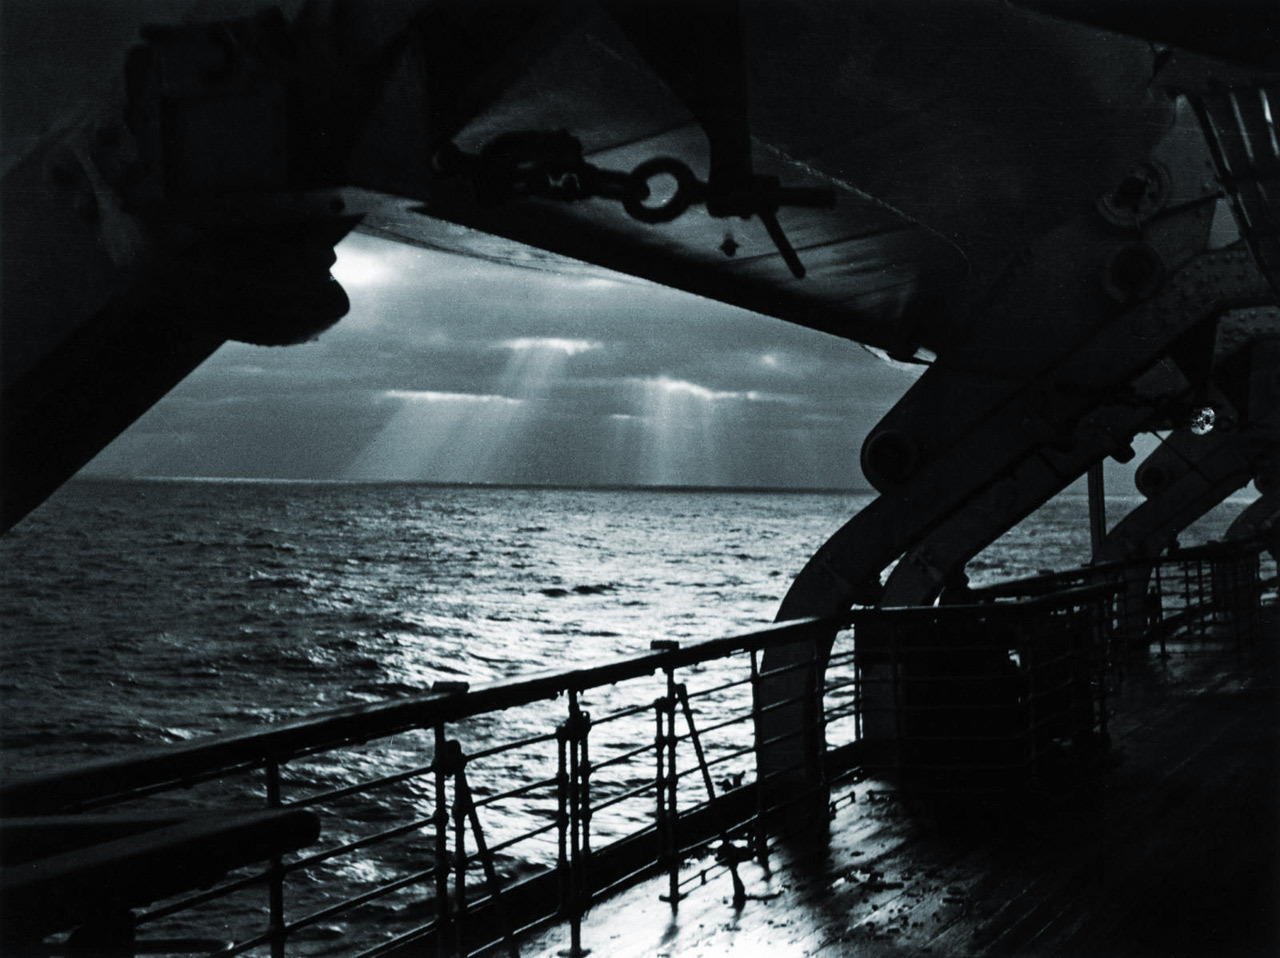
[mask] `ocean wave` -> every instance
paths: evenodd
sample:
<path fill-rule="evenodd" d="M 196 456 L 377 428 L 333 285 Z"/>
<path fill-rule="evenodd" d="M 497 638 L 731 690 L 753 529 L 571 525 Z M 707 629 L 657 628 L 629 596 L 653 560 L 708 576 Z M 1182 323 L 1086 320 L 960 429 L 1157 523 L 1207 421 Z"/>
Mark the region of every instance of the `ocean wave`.
<path fill-rule="evenodd" d="M 296 553 L 298 550 L 297 546 L 287 542 L 281 543 L 269 542 L 247 541 L 241 547 L 254 550 L 262 550 L 277 551 L 287 553 Z"/>
<path fill-rule="evenodd" d="M 432 621 L 396 616 L 380 616 L 374 622 L 374 630 L 381 634 L 407 633 L 416 637 L 427 638 L 450 638 L 466 635 L 465 630 L 459 625 L 449 622 Z M 470 619 L 470 613 L 465 610 L 459 610 L 448 617 L 463 621 Z M 432 617 L 438 620 L 445 617 Z"/>
<path fill-rule="evenodd" d="M 624 634 L 612 630 L 596 629 L 587 629 L 575 626 L 567 626 L 557 633 L 547 632 L 543 634 L 560 634 L 568 636 L 591 638 L 618 638 Z"/>
<path fill-rule="evenodd" d="M 269 587 L 274 588 L 297 589 L 307 588 L 310 584 L 307 580 L 299 577 L 286 575 L 282 576 L 260 571 L 256 571 L 250 574 L 247 584 L 252 587 L 258 588 Z"/>
<path fill-rule="evenodd" d="M 364 683 L 350 686 L 349 691 L 357 695 L 361 694 L 384 698 L 397 696 L 420 695 L 430 691 L 429 685 L 421 686 L 399 681 L 386 681 L 384 682 Z"/>
<path fill-rule="evenodd" d="M 618 591 L 620 587 L 615 581 L 610 583 L 586 584 L 580 584 L 567 589 L 562 587 L 556 586 L 539 589 L 539 593 L 548 597 L 557 598 L 567 597 L 573 595 L 583 596 L 596 595 L 603 595 Z"/>

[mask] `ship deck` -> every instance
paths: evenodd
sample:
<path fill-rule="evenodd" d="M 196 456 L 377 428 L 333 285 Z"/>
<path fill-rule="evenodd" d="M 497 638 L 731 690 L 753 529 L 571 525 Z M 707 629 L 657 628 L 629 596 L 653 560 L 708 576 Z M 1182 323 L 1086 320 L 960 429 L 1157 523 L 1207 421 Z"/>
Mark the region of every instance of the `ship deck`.
<path fill-rule="evenodd" d="M 1277 645 L 1269 638 L 1241 652 L 1171 649 L 1168 657 L 1152 656 L 1129 674 L 1113 704 L 1109 767 L 1075 786 L 975 820 L 946 820 L 907 803 L 880 782 L 860 781 L 835 812 L 826 846 L 777 848 L 768 874 L 754 861 L 741 868 L 750 900 L 735 910 L 729 876 L 721 871 L 673 908 L 658 897 L 667 890 L 663 875 L 594 906 L 582 923 L 582 945 L 594 955 L 687 957 L 768 955 L 772 958 L 925 955 L 1176 955 L 1239 956 L 1280 954 L 1277 743 L 1280 738 Z M 568 955 L 568 927 L 555 925 L 519 942 L 524 956 Z M 1274 606 L 1270 608 L 1263 636 L 1279 635 Z"/>

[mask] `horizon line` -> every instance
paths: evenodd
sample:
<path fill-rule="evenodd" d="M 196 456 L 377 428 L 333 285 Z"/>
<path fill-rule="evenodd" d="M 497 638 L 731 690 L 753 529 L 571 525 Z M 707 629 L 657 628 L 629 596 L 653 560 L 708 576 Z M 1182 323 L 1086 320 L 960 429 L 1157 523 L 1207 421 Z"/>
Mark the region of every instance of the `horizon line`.
<path fill-rule="evenodd" d="M 178 476 L 152 475 L 135 476 L 102 474 L 74 475 L 67 483 L 86 482 L 192 483 L 345 485 L 354 486 L 421 486 L 437 488 L 480 489 L 537 489 L 541 490 L 679 492 L 839 495 L 878 495 L 877 490 L 869 486 L 830 487 L 812 486 L 701 485 L 604 483 L 594 484 L 520 482 L 448 481 L 417 479 L 362 479 L 294 477 Z M 1224 502 L 1247 502 L 1257 498 L 1258 493 L 1246 486 L 1227 497 Z M 1107 492 L 1106 500 L 1128 501 L 1144 499 L 1140 493 L 1135 490 L 1126 492 Z M 1060 497 L 1087 498 L 1087 491 L 1073 489 L 1077 479 L 1047 501 Z"/>
<path fill-rule="evenodd" d="M 872 487 L 775 486 L 733 485 L 700 485 L 603 483 L 593 484 L 521 482 L 449 481 L 418 479 L 362 479 L 295 477 L 175 476 L 153 475 L 137 476 L 94 474 L 73 476 L 68 482 L 106 482 L 272 484 L 417 486 L 472 489 L 531 489 L 585 491 L 709 492 L 792 493 L 815 494 L 876 494 Z"/>

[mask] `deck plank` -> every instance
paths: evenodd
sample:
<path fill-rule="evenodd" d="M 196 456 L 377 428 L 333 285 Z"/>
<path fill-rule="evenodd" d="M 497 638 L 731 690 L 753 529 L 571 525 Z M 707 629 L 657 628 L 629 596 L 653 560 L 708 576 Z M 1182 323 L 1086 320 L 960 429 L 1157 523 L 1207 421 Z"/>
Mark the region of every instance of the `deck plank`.
<path fill-rule="evenodd" d="M 1147 661 L 1127 678 L 1111 723 L 1114 763 L 1087 787 L 964 826 L 908 807 L 890 792 L 877 799 L 875 783 L 860 783 L 856 803 L 839 808 L 826 848 L 780 848 L 769 875 L 752 862 L 742 869 L 750 899 L 740 911 L 733 910 L 728 876 L 714 878 L 673 909 L 657 899 L 665 882 L 646 882 L 594 907 L 583 923 L 582 939 L 593 955 L 704 958 L 723 955 L 804 958 L 971 955 L 1122 956 L 1202 955 L 1229 958 L 1279 954 L 1280 790 L 1277 777 L 1280 729 L 1276 647 L 1266 642 L 1244 652 L 1222 649 Z M 524 940 L 522 955 L 553 956 L 565 949 L 568 930 L 559 926 Z"/>

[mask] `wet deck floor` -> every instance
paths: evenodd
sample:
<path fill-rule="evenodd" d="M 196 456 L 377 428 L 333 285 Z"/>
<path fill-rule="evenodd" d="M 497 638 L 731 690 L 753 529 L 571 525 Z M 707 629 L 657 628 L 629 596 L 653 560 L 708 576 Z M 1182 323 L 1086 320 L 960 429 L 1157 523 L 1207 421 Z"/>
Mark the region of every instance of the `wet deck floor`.
<path fill-rule="evenodd" d="M 768 875 L 754 862 L 741 868 L 749 895 L 757 896 L 735 911 L 729 877 L 720 873 L 672 908 L 660 899 L 666 879 L 647 881 L 595 906 L 583 922 L 582 944 L 600 958 L 746 956 L 835 958 L 841 956 L 1061 955 L 1065 956 L 1280 955 L 1277 745 L 1280 734 L 1275 641 L 1242 653 L 1174 654 L 1136 669 L 1113 704 L 1112 735 L 1114 765 L 1099 776 L 1095 786 L 977 826 L 940 825 L 865 781 L 835 814 L 828 847 L 807 854 L 780 846 Z M 568 928 L 560 925 L 520 942 L 523 956 L 566 955 Z"/>

